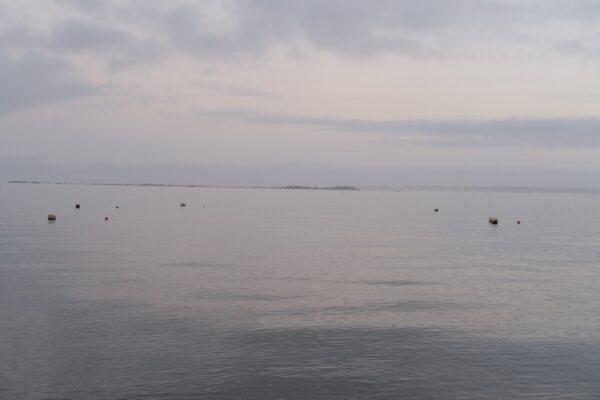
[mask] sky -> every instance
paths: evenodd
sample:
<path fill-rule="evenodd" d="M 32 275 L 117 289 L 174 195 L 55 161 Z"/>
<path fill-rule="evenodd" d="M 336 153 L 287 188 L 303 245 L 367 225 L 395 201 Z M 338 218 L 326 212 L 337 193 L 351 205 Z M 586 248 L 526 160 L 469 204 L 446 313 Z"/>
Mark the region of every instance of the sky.
<path fill-rule="evenodd" d="M 224 0 L 220 1 L 84 0 L 0 0 L 0 181 L 29 180 L 72 182 L 204 184 L 208 185 L 343 185 L 400 187 L 410 185 L 578 187 L 600 188 L 600 2 L 593 0 L 363 0 Z"/>

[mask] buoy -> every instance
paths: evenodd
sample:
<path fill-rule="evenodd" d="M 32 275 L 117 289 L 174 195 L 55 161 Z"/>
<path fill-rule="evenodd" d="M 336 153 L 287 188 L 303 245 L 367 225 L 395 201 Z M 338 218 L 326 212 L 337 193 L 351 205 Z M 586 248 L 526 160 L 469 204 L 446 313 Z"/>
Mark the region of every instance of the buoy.
<path fill-rule="evenodd" d="M 116 209 L 119 209 L 119 206 L 117 204 Z"/>
<path fill-rule="evenodd" d="M 436 212 L 439 212 L 439 210 L 440 209 L 436 208 L 435 207 L 434 212 L 438 213 Z"/>
<path fill-rule="evenodd" d="M 48 221 L 55 221 L 56 219 L 56 215 L 54 214 L 48 214 Z"/>
<path fill-rule="evenodd" d="M 75 207 L 77 209 L 81 208 L 80 207 L 80 204 L 76 204 Z"/>
<path fill-rule="evenodd" d="M 498 218 L 494 217 L 490 217 L 489 220 L 489 224 L 494 225 L 498 225 Z"/>
<path fill-rule="evenodd" d="M 104 220 L 107 221 L 108 221 L 108 217 L 105 217 Z"/>
<path fill-rule="evenodd" d="M 517 224 L 521 224 L 521 221 L 519 220 L 518 219 Z"/>
<path fill-rule="evenodd" d="M 185 203 L 181 203 L 180 206 L 182 207 L 186 207 L 186 204 Z"/>

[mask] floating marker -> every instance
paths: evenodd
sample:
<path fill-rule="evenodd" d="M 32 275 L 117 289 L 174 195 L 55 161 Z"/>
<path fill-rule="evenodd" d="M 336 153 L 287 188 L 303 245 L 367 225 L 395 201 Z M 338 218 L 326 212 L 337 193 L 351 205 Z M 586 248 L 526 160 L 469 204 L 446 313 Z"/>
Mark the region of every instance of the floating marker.
<path fill-rule="evenodd" d="M 104 220 L 107 221 L 108 221 L 108 217 L 105 217 Z"/>
<path fill-rule="evenodd" d="M 438 213 L 436 212 L 439 212 L 439 210 L 440 209 L 436 208 L 435 207 L 434 212 Z"/>
<path fill-rule="evenodd" d="M 75 207 L 76 209 L 80 209 L 80 204 L 76 204 Z"/>
<path fill-rule="evenodd" d="M 494 217 L 490 217 L 489 220 L 489 224 L 494 225 L 498 225 L 498 218 Z"/>
<path fill-rule="evenodd" d="M 521 221 L 519 220 L 518 219 L 517 224 L 521 224 Z"/>
<path fill-rule="evenodd" d="M 55 221 L 56 219 L 56 215 L 54 214 L 48 214 L 48 221 Z"/>
<path fill-rule="evenodd" d="M 186 204 L 185 203 L 181 203 L 180 206 L 182 207 L 186 207 Z"/>

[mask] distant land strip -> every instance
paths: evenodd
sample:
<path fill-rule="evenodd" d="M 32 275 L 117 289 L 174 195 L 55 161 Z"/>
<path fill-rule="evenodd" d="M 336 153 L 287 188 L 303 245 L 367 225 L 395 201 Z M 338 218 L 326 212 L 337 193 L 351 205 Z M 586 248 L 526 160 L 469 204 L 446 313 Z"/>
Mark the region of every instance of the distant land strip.
<path fill-rule="evenodd" d="M 18 180 L 12 180 L 7 183 L 16 184 L 39 184 L 62 185 L 101 186 L 125 186 L 148 187 L 170 187 L 193 188 L 218 188 L 241 189 L 275 189 L 298 190 L 329 190 L 352 191 L 423 191 L 474 192 L 537 193 L 556 193 L 589 194 L 596 195 L 600 194 L 600 189 L 580 187 L 540 187 L 518 186 L 447 186 L 425 185 L 414 185 L 394 187 L 388 186 L 352 186 L 348 185 L 334 186 L 317 186 L 297 185 L 275 186 L 252 186 L 218 185 L 180 184 L 138 183 L 100 183 L 78 182 L 53 182 Z"/>
<path fill-rule="evenodd" d="M 7 183 L 16 184 L 39 184 L 62 185 L 100 186 L 126 186 L 149 187 L 175 187 L 208 188 L 217 188 L 260 189 L 286 189 L 319 190 L 352 190 L 357 191 L 362 189 L 354 186 L 345 185 L 339 186 L 308 186 L 298 185 L 276 186 L 238 186 L 216 185 L 172 184 L 142 183 L 101 183 L 79 182 L 52 182 L 17 180 L 12 180 Z"/>

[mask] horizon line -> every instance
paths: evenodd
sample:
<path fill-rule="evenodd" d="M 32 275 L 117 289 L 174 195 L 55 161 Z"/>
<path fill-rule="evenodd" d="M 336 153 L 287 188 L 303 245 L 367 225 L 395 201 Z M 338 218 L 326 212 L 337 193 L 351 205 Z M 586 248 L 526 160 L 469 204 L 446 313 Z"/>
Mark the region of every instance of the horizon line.
<path fill-rule="evenodd" d="M 36 184 L 59 185 L 94 186 L 121 186 L 198 188 L 244 189 L 275 189 L 298 190 L 327 190 L 368 191 L 416 191 L 420 190 L 464 192 L 478 191 L 501 192 L 536 193 L 570 193 L 593 194 L 600 194 L 600 188 L 582 187 L 564 187 L 542 186 L 510 185 L 431 185 L 427 184 L 419 185 L 408 185 L 396 186 L 380 185 L 376 186 L 360 185 L 330 185 L 326 186 L 306 185 L 220 185 L 198 184 L 144 183 L 86 182 L 71 182 L 49 181 L 27 180 L 10 180 L 2 183 L 13 184 Z"/>

